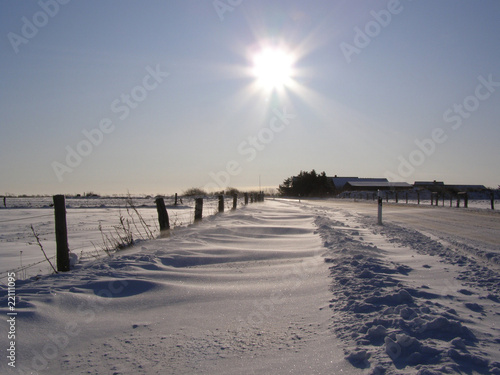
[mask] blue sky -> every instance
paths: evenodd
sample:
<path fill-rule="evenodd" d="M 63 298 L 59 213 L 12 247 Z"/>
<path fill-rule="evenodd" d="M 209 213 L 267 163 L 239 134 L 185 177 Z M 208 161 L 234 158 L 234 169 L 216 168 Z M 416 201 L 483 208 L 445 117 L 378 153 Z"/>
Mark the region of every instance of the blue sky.
<path fill-rule="evenodd" d="M 364 177 L 387 177 L 396 181 L 443 180 L 448 183 L 471 183 L 497 187 L 500 183 L 499 155 L 500 121 L 500 1 L 431 0 L 337 1 L 194 0 L 170 1 L 42 0 L 38 1 L 0 1 L 1 68 L 0 73 L 0 193 L 41 194 L 96 192 L 103 193 L 179 193 L 190 187 L 223 188 L 227 185 L 240 188 L 259 186 L 275 186 L 301 170 L 325 171 L 329 175 L 348 175 Z M 265 90 L 252 73 L 253 59 L 265 46 L 286 51 L 294 61 L 291 82 L 278 90 Z"/>

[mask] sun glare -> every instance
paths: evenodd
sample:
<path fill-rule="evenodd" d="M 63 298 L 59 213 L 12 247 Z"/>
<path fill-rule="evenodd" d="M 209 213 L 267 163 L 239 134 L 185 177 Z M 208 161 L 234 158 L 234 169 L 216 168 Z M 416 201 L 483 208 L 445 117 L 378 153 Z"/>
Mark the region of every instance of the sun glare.
<path fill-rule="evenodd" d="M 284 50 L 267 48 L 254 57 L 254 64 L 253 73 L 259 82 L 261 86 L 267 89 L 278 89 L 287 85 L 292 77 L 292 58 Z"/>

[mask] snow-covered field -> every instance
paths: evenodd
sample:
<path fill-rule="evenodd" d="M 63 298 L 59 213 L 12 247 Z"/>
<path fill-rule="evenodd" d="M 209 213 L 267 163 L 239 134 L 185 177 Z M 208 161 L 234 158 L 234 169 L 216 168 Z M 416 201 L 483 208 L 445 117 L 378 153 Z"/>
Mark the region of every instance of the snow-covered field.
<path fill-rule="evenodd" d="M 377 226 L 376 205 L 372 202 L 358 202 L 335 200 L 269 200 L 207 218 L 199 224 L 174 229 L 169 237 L 140 242 L 133 248 L 108 258 L 82 261 L 69 273 L 43 276 L 15 283 L 15 324 L 9 323 L 7 288 L 1 288 L 0 312 L 4 317 L 0 330 L 1 349 L 8 353 L 11 345 L 8 334 L 14 332 L 15 369 L 7 364 L 13 360 L 3 355 L 0 364 L 1 374 L 326 374 L 437 374 L 446 373 L 491 374 L 500 373 L 500 215 L 497 211 L 397 205 L 384 205 L 384 226 Z"/>
<path fill-rule="evenodd" d="M 133 197 L 133 203 L 138 213 L 126 204 L 127 198 L 66 198 L 68 237 L 68 243 L 71 252 L 82 259 L 106 256 L 104 249 L 108 238 L 117 237 L 117 230 L 121 234 L 120 216 L 129 221 L 134 240 L 143 240 L 148 238 L 149 230 L 154 236 L 159 233 L 158 217 L 154 198 Z M 55 264 L 56 243 L 55 239 L 54 210 L 50 206 L 53 199 L 49 197 L 33 198 L 16 198 L 8 197 L 7 208 L 0 209 L 0 255 L 2 260 L 0 266 L 0 284 L 5 282 L 8 271 L 16 270 L 20 279 L 42 274 L 52 273 L 52 268 L 46 260 L 31 229 L 31 225 L 40 237 L 41 243 L 50 260 Z M 171 227 L 185 225 L 194 222 L 194 199 L 184 198 L 181 205 L 173 206 L 174 199 L 166 199 Z M 216 211 L 217 201 L 213 198 L 205 202 L 204 215 L 209 216 Z M 142 218 L 146 224 L 147 230 L 141 223 Z"/>

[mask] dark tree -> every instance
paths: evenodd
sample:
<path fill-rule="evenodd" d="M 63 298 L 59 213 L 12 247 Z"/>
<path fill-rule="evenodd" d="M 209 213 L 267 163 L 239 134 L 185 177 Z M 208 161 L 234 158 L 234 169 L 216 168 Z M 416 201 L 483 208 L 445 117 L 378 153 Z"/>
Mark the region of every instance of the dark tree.
<path fill-rule="evenodd" d="M 320 197 L 331 195 L 336 191 L 332 181 L 327 177 L 325 171 L 318 175 L 314 169 L 310 172 L 301 171 L 298 176 L 291 177 L 284 180 L 283 184 L 279 186 L 279 191 L 281 195 L 286 196 Z"/>

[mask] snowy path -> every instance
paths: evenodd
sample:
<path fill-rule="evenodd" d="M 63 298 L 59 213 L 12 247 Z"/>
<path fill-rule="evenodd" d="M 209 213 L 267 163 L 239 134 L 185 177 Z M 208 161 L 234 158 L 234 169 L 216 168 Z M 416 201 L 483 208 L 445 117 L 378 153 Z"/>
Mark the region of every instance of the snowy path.
<path fill-rule="evenodd" d="M 493 251 L 500 255 L 500 212 L 487 210 L 469 210 L 443 207 L 413 207 L 411 210 L 400 205 L 387 205 L 384 211 L 387 218 L 390 222 L 399 223 L 403 223 L 410 226 L 415 229 L 435 234 L 440 237 L 454 238 L 456 242 L 471 243 L 479 247 Z"/>
<path fill-rule="evenodd" d="M 447 207 L 422 205 L 388 204 L 383 202 L 383 214 L 384 222 L 389 222 L 410 227 L 416 230 L 424 231 L 442 237 L 454 237 L 461 241 L 471 243 L 491 250 L 500 253 L 500 211 L 498 210 L 451 208 Z M 309 205 L 324 207 L 333 207 L 347 210 L 372 217 L 377 215 L 377 208 L 376 203 L 362 201 L 354 202 L 345 200 L 301 201 Z"/>

